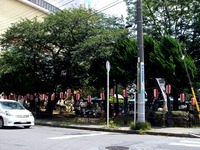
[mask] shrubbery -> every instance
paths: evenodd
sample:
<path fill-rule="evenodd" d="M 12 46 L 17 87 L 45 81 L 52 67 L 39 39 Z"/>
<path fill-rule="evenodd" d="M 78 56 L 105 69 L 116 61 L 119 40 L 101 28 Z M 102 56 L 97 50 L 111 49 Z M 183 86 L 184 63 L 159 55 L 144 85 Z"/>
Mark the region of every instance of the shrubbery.
<path fill-rule="evenodd" d="M 151 111 L 149 112 L 148 112 L 146 117 L 148 122 L 150 122 L 152 126 L 164 126 L 177 127 L 181 127 L 196 126 L 200 125 L 200 122 L 198 116 L 197 118 L 194 112 L 178 111 L 173 111 L 169 112 L 163 111 Z"/>

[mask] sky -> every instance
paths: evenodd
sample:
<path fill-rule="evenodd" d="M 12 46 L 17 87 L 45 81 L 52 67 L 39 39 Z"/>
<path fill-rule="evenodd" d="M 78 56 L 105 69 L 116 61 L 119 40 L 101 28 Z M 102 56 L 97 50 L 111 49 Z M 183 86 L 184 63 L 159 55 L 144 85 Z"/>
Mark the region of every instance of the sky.
<path fill-rule="evenodd" d="M 125 18 L 126 14 L 126 5 L 124 1 L 122 0 L 85 0 L 86 3 L 90 5 L 90 7 L 96 10 L 98 10 L 102 11 L 102 12 L 107 14 L 119 16 L 123 15 Z M 45 0 L 48 2 L 58 7 L 64 5 L 63 8 L 65 5 L 65 7 L 70 5 L 71 4 L 75 3 L 76 1 L 80 1 L 84 2 L 84 0 Z"/>

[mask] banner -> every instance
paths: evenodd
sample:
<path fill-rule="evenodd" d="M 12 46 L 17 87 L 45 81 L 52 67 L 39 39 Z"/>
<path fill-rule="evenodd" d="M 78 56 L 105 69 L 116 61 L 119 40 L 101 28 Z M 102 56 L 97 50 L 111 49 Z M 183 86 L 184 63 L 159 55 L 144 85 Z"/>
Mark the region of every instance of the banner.
<path fill-rule="evenodd" d="M 157 81 L 163 96 L 163 101 L 164 99 L 163 105 L 163 109 L 166 111 L 168 111 L 167 104 L 167 96 L 165 92 L 165 83 L 164 79 L 160 78 L 156 78 Z"/>

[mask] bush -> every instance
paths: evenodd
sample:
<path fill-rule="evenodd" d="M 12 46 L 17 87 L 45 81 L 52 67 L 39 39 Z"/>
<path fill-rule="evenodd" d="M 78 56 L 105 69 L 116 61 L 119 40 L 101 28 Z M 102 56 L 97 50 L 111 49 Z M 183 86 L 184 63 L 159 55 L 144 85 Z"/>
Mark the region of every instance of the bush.
<path fill-rule="evenodd" d="M 134 125 L 132 122 L 130 128 L 136 130 L 143 130 L 144 131 L 152 129 L 151 128 L 151 124 L 149 122 L 146 122 L 142 123 L 136 123 L 134 127 Z"/>
<path fill-rule="evenodd" d="M 164 127 L 165 125 L 166 119 L 165 115 L 166 117 L 166 112 L 164 111 L 151 111 L 147 114 L 149 115 L 145 117 L 148 119 L 146 120 L 152 124 L 150 125 L 156 126 L 160 126 Z"/>
<path fill-rule="evenodd" d="M 168 126 L 177 127 L 187 127 L 189 122 L 187 121 L 189 121 L 189 117 L 188 112 L 182 111 L 172 111 L 171 113 L 167 113 L 167 116 L 168 114 L 166 121 L 167 119 L 167 124 Z"/>
<path fill-rule="evenodd" d="M 173 111 L 169 112 L 163 111 L 149 111 L 147 115 L 146 116 L 147 121 L 150 122 L 152 126 L 159 126 L 163 127 L 167 126 L 174 127 L 183 127 L 194 126 L 198 126 L 200 125 L 200 121 L 197 115 L 195 115 L 195 112 L 189 112 L 191 113 L 184 111 Z"/>

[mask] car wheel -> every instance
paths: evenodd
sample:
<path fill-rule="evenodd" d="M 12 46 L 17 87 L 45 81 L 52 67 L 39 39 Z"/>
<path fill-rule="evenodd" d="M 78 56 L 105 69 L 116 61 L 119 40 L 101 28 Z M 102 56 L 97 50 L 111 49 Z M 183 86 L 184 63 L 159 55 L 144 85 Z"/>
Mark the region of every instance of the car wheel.
<path fill-rule="evenodd" d="M 0 128 L 3 128 L 4 126 L 4 122 L 2 117 L 0 117 Z"/>
<path fill-rule="evenodd" d="M 24 128 L 30 128 L 30 126 L 24 126 Z"/>

